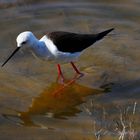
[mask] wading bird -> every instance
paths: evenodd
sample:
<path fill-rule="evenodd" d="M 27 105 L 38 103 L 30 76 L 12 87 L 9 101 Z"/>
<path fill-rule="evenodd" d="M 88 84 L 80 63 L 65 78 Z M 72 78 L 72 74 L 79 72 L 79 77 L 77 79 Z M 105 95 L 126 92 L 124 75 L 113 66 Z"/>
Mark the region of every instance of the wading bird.
<path fill-rule="evenodd" d="M 64 81 L 64 77 L 60 66 L 61 63 L 71 63 L 71 64 L 75 71 L 78 75 L 82 75 L 82 74 L 75 65 L 74 63 L 75 59 L 79 57 L 84 50 L 93 44 L 97 41 L 101 39 L 114 29 L 115 28 L 112 28 L 96 34 L 80 34 L 68 32 L 59 31 L 53 32 L 51 32 L 45 35 L 39 40 L 36 38 L 32 32 L 28 31 L 23 32 L 18 35 L 16 40 L 17 42 L 17 47 L 13 52 L 2 65 L 2 67 L 4 66 L 15 53 L 23 47 L 25 46 L 29 47 L 36 56 L 44 60 L 47 60 L 54 61 L 57 63 L 58 73 L 58 79 L 61 77 Z"/>

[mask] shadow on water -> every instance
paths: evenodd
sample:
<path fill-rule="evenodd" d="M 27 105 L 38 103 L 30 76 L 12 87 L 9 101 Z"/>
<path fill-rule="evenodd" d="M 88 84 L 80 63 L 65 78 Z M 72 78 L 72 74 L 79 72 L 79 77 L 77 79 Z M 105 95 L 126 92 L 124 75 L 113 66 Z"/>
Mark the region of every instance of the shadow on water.
<path fill-rule="evenodd" d="M 81 111 L 77 106 L 85 102 L 85 97 L 86 97 L 90 95 L 95 95 L 100 94 L 104 92 L 102 89 L 96 89 L 87 87 L 79 84 L 74 81 L 68 81 L 67 83 L 61 84 L 57 82 L 52 83 L 50 86 L 43 90 L 43 92 L 39 94 L 39 96 L 32 99 L 32 103 L 31 104 L 28 108 L 27 111 L 20 112 L 18 111 L 17 110 L 18 114 L 17 116 L 10 115 L 6 115 L 5 113 L 4 117 L 10 120 L 13 120 L 13 118 L 17 118 L 19 120 L 20 118 L 20 122 L 17 122 L 20 124 L 24 126 L 35 126 L 39 127 L 33 120 L 32 118 L 35 116 L 40 115 L 42 115 L 48 118 L 52 118 L 65 119 L 69 116 L 75 116 L 76 114 L 81 112 Z"/>

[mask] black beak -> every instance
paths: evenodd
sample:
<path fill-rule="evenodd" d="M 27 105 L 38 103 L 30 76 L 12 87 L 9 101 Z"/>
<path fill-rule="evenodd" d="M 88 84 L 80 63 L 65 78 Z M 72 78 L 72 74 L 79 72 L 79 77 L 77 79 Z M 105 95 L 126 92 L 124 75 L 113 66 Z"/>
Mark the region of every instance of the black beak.
<path fill-rule="evenodd" d="M 20 48 L 21 47 L 17 47 L 13 52 L 2 65 L 2 68 L 10 59 Z"/>

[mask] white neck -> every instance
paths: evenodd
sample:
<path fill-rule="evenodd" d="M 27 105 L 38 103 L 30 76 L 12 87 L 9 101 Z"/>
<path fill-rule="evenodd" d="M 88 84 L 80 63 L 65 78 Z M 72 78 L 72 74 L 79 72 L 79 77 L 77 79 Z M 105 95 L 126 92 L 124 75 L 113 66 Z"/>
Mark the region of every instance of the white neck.
<path fill-rule="evenodd" d="M 42 59 L 49 59 L 51 57 L 51 53 L 50 52 L 46 46 L 44 41 L 38 40 L 36 37 L 35 39 L 30 45 L 31 48 L 33 53 L 38 57 Z"/>

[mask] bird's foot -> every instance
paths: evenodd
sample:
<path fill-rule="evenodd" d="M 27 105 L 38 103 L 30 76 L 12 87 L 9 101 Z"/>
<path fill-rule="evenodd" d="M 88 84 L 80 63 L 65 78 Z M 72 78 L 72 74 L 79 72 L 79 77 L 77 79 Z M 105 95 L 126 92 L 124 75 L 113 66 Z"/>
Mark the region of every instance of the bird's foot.
<path fill-rule="evenodd" d="M 56 81 L 61 84 L 64 84 L 65 83 L 65 79 L 63 75 L 58 75 L 58 76 Z"/>
<path fill-rule="evenodd" d="M 58 75 L 57 82 L 59 82 L 61 85 L 60 86 L 53 94 L 54 97 L 59 97 L 62 93 L 63 95 L 63 90 L 67 88 L 73 84 L 74 84 L 76 80 L 84 76 L 84 74 L 82 73 L 77 74 L 77 72 L 74 77 L 70 80 L 64 78 L 64 76 L 60 75 Z"/>
<path fill-rule="evenodd" d="M 62 82 L 64 83 L 60 85 L 60 86 L 53 94 L 54 97 L 59 97 L 62 93 L 63 95 L 63 90 L 67 88 L 71 85 L 76 81 L 76 78 L 74 78 L 70 80 L 66 80 Z"/>
<path fill-rule="evenodd" d="M 79 72 L 81 73 L 76 73 L 73 79 L 75 79 L 75 80 L 80 78 L 84 76 L 84 73 Z"/>

